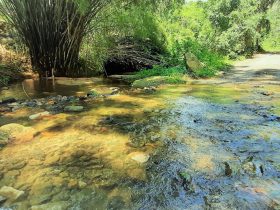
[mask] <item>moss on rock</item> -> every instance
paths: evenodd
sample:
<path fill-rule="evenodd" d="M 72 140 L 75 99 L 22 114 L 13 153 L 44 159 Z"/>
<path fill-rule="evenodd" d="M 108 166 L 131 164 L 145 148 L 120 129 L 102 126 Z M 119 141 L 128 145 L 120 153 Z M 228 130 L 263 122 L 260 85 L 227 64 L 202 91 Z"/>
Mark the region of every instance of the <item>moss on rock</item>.
<path fill-rule="evenodd" d="M 137 80 L 133 82 L 132 86 L 135 88 L 140 88 L 156 86 L 164 85 L 169 84 L 182 84 L 186 82 L 186 81 L 181 78 L 176 77 L 162 76 L 153 76 L 155 77 L 150 77 L 142 79 Z"/>

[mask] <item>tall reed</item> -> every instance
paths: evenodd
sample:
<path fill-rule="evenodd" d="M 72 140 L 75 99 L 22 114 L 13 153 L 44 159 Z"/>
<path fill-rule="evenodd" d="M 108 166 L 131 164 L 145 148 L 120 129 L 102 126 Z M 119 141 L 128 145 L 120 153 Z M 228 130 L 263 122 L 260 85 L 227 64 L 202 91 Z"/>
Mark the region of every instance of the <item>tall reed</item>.
<path fill-rule="evenodd" d="M 70 75 L 72 71 L 78 68 L 78 61 L 81 44 L 83 38 L 91 20 L 97 16 L 97 15 L 104 6 L 110 2 L 110 0 L 0 0 L 0 11 L 15 28 L 24 44 L 28 47 L 33 69 L 41 75 L 49 74 L 50 75 L 53 71 L 56 76 L 66 76 Z"/>

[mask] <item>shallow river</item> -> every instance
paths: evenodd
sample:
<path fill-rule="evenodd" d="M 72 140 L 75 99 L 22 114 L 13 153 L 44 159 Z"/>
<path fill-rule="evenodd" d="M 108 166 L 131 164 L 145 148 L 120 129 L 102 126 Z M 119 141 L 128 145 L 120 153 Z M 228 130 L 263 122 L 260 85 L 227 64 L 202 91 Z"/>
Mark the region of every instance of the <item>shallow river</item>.
<path fill-rule="evenodd" d="M 146 90 L 133 90 L 123 84 L 99 79 L 73 80 L 57 80 L 53 85 L 52 81 L 41 83 L 31 80 L 12 86 L 9 90 L 1 90 L 1 98 L 11 96 L 29 101 L 44 102 L 42 106 L 23 106 L 11 112 L 2 112 L 0 118 L 0 126 L 12 123 L 20 124 L 33 131 L 35 135 L 31 137 L 27 132 L 12 141 L 0 150 L 0 187 L 7 186 L 25 192 L 18 199 L 13 200 L 9 198 L 1 202 L 2 209 L 54 209 L 88 210 L 119 209 L 172 209 L 176 210 L 187 209 L 280 209 L 280 203 L 280 88 L 276 85 L 267 85 L 263 86 L 243 84 L 236 85 L 230 84 L 192 84 L 159 88 L 155 91 Z M 80 113 L 52 112 L 48 116 L 34 120 L 29 119 L 30 115 L 42 112 L 55 103 L 51 96 L 83 96 L 92 88 L 106 96 L 87 101 L 77 101 L 68 103 L 85 106 L 85 110 Z M 115 95 L 110 95 L 112 87 L 120 87 L 120 92 Z"/>

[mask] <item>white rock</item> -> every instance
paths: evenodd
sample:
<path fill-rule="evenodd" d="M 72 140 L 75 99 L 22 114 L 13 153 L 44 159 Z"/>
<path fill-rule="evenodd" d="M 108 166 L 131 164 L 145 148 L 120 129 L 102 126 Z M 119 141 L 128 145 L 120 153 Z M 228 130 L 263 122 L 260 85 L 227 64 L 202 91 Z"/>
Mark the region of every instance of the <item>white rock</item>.
<path fill-rule="evenodd" d="M 150 156 L 148 154 L 141 152 L 132 152 L 134 153 L 130 153 L 129 155 L 131 158 L 133 160 L 137 162 L 142 164 L 147 162 L 149 160 Z"/>
<path fill-rule="evenodd" d="M 52 115 L 47 111 L 45 112 L 38 113 L 30 116 L 29 117 L 30 120 L 34 120 L 44 117 L 46 117 Z"/>

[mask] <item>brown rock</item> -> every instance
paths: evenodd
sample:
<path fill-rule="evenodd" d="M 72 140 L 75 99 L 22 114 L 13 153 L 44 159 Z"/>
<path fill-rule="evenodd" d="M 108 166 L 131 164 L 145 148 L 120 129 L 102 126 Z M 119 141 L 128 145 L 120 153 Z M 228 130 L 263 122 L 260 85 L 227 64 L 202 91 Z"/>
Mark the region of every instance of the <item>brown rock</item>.
<path fill-rule="evenodd" d="M 1 127 L 0 128 L 0 133 L 3 132 L 8 134 L 10 139 L 14 140 L 16 142 L 27 142 L 33 139 L 36 133 L 36 132 L 33 128 L 29 127 L 26 127 L 19 124 L 13 123 L 12 124 L 8 124 Z"/>

